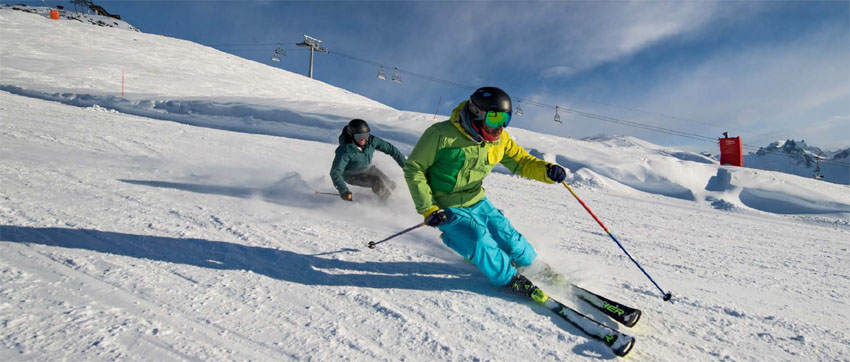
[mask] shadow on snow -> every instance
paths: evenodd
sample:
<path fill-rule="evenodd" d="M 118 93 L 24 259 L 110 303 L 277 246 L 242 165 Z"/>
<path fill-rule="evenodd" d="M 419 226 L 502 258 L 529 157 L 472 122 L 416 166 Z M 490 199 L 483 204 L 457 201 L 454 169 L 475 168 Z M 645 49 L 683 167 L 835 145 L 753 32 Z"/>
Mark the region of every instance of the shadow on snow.
<path fill-rule="evenodd" d="M 276 279 L 305 285 L 350 286 L 385 289 L 390 288 L 421 290 L 466 290 L 487 294 L 488 285 L 470 279 L 468 271 L 451 264 L 426 262 L 356 262 L 322 258 L 326 253 L 313 255 L 301 254 L 291 251 L 262 247 L 249 246 L 227 242 L 129 234 L 86 229 L 46 228 L 0 225 L 0 241 L 43 245 L 86 250 L 220 270 L 244 270 Z M 429 276 L 429 274 L 454 275 L 459 277 Z"/>
<path fill-rule="evenodd" d="M 314 192 L 298 177 L 293 177 L 266 188 L 262 188 L 235 186 L 210 185 L 176 182 L 144 180 L 131 180 L 119 179 L 118 181 L 130 184 L 153 187 L 173 189 L 197 193 L 218 195 L 248 199 L 257 198 L 267 202 L 283 205 L 302 207 L 315 207 L 334 204 L 339 198 L 315 197 Z"/>
<path fill-rule="evenodd" d="M 306 285 L 327 286 L 349 286 L 371 288 L 445 291 L 450 290 L 465 290 L 479 294 L 492 294 L 494 289 L 481 277 L 472 277 L 465 265 L 427 262 L 357 262 L 329 259 L 319 256 L 360 251 L 356 249 L 346 249 L 309 255 L 291 251 L 201 239 L 140 235 L 84 229 L 0 225 L 0 242 L 12 242 L 26 244 L 34 244 L 84 250 L 218 270 L 243 270 L 284 281 Z M 573 352 L 582 356 L 600 359 L 614 359 L 613 353 L 601 344 L 594 341 L 587 341 L 574 347 Z M 540 306 L 531 306 L 535 313 L 549 317 L 554 323 L 573 335 L 584 336 L 577 329 Z M 450 277 L 436 275 L 456 275 Z"/>

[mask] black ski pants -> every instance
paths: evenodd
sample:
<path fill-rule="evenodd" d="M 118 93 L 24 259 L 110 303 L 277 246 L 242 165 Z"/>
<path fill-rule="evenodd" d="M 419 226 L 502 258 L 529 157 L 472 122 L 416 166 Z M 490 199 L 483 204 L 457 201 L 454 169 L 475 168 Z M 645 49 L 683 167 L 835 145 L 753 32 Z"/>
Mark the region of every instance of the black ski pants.
<path fill-rule="evenodd" d="M 370 188 L 382 200 L 387 200 L 396 186 L 395 182 L 391 181 L 384 173 L 375 166 L 372 166 L 364 172 L 355 174 L 345 175 L 343 177 L 346 183 L 353 185 Z"/>

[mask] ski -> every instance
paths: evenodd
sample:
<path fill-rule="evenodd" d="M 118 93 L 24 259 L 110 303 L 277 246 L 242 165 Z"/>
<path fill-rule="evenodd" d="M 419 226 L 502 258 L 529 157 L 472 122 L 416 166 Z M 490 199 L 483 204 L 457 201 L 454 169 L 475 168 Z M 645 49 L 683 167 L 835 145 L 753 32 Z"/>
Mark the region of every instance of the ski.
<path fill-rule="evenodd" d="M 616 355 L 622 357 L 626 356 L 630 351 L 634 345 L 635 341 L 634 337 L 622 333 L 608 327 L 548 296 L 541 290 L 538 287 L 530 297 L 534 301 L 542 305 L 566 321 L 580 330 L 588 336 L 605 344 Z"/>
<path fill-rule="evenodd" d="M 591 306 L 617 322 L 627 327 L 633 327 L 639 320 L 642 314 L 641 310 L 619 303 L 571 283 L 567 282 L 566 278 L 554 271 L 548 264 L 543 264 L 543 270 L 538 274 L 548 283 L 557 287 L 569 286 L 578 298 L 586 302 Z"/>
<path fill-rule="evenodd" d="M 622 324 L 627 327 L 633 327 L 639 320 L 642 314 L 641 310 L 627 306 L 596 294 L 573 284 L 572 287 L 578 297 L 586 302 L 612 319 Z"/>

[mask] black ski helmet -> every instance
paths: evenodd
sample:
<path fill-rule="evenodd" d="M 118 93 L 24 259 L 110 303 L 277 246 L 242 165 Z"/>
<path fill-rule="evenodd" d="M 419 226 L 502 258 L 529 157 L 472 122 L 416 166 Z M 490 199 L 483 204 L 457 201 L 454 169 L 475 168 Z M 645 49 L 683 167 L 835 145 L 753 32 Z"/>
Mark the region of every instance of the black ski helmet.
<path fill-rule="evenodd" d="M 361 133 L 369 133 L 370 129 L 368 125 L 364 120 L 360 119 L 352 119 L 348 124 L 345 129 L 346 133 L 348 137 L 353 139 L 354 134 Z"/>
<path fill-rule="evenodd" d="M 476 90 L 470 97 L 470 102 L 473 107 L 470 107 L 470 112 L 476 117 L 478 112 L 474 112 L 474 107 L 485 113 L 489 111 L 512 113 L 512 101 L 509 95 L 501 89 L 496 87 L 483 87 Z"/>

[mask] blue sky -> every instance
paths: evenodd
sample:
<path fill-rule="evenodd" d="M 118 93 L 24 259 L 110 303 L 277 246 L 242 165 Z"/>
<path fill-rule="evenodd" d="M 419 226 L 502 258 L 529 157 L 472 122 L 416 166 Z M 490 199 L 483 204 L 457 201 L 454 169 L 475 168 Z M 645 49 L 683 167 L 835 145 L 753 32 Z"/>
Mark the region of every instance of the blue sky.
<path fill-rule="evenodd" d="M 714 143 L 624 125 L 599 118 L 627 121 L 712 138 L 726 131 L 753 146 L 763 146 L 773 141 L 794 138 L 828 150 L 850 147 L 850 6 L 848 1 L 688 2 L 582 2 L 487 2 L 251 1 L 95 1 L 144 32 L 161 34 L 209 45 L 246 58 L 306 75 L 309 53 L 295 46 L 307 34 L 322 40 L 332 54 L 316 54 L 314 78 L 363 95 L 401 110 L 434 113 L 442 97 L 438 113 L 445 115 L 472 90 L 443 83 L 474 87 L 489 85 L 501 87 L 515 98 L 604 117 L 588 117 L 560 111 L 562 125 L 553 121 L 554 109 L 523 103 L 524 116 L 515 117 L 512 125 L 556 135 L 579 138 L 602 133 L 634 136 L 656 143 L 695 151 L 718 152 Z M 402 70 L 402 84 L 378 80 L 376 64 L 383 64 L 389 76 L 395 66 Z M 277 42 L 288 52 L 279 64 L 270 59 Z M 72 7 L 67 1 L 47 1 L 47 5 Z M 437 79 L 426 80 L 409 72 Z"/>

